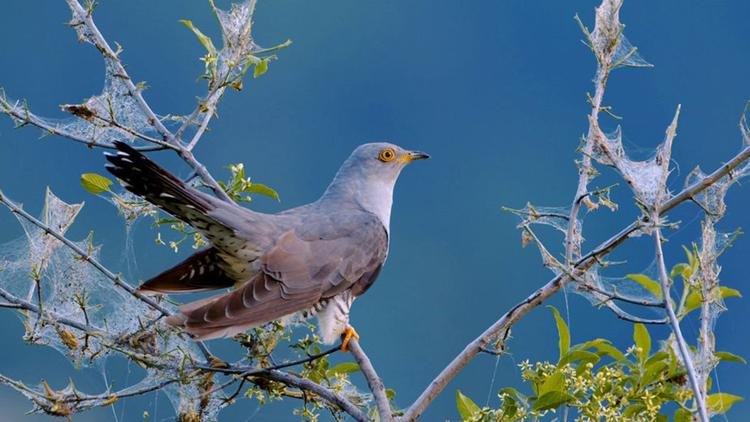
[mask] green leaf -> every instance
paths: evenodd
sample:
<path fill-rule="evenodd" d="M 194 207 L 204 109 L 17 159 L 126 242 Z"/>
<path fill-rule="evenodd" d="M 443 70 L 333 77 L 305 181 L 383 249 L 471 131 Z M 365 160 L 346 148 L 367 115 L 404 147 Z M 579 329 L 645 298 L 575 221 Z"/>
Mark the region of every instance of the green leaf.
<path fill-rule="evenodd" d="M 691 268 L 693 268 L 697 265 L 697 261 L 694 255 L 691 250 L 687 247 L 683 245 L 682 246 L 682 247 L 688 259 L 688 263 Z"/>
<path fill-rule="evenodd" d="M 686 300 L 684 308 L 681 314 L 686 314 L 700 307 L 702 300 L 702 293 L 698 290 L 693 290 L 688 296 Z M 742 297 L 741 293 L 738 290 L 723 286 L 719 287 L 722 300 L 723 299 L 731 297 Z"/>
<path fill-rule="evenodd" d="M 729 297 L 742 297 L 741 293 L 738 290 L 723 286 L 721 286 L 720 289 L 722 299 L 725 299 Z"/>
<path fill-rule="evenodd" d="M 634 325 L 634 332 L 633 337 L 635 344 L 640 350 L 638 353 L 638 355 L 642 364 L 646 361 L 650 353 L 651 347 L 651 339 L 649 334 L 645 326 L 639 322 Z"/>
<path fill-rule="evenodd" d="M 584 363 L 592 362 L 590 363 L 595 364 L 601 359 L 598 355 L 594 353 L 582 350 L 571 350 L 566 356 L 562 358 L 558 364 L 558 367 L 561 367 L 569 363 L 580 361 Z"/>
<path fill-rule="evenodd" d="M 540 396 L 534 403 L 532 410 L 537 411 L 543 411 L 557 408 L 564 404 L 569 402 L 575 398 L 568 393 L 557 391 L 550 391 Z"/>
<path fill-rule="evenodd" d="M 555 307 L 551 306 L 546 306 L 553 311 L 557 327 L 559 339 L 559 360 L 562 360 L 564 356 L 568 354 L 570 347 L 570 335 L 569 330 L 565 322 L 560 315 L 559 311 Z"/>
<path fill-rule="evenodd" d="M 622 417 L 628 420 L 634 420 L 634 417 L 646 409 L 645 404 L 638 403 L 627 406 L 622 413 Z"/>
<path fill-rule="evenodd" d="M 722 414 L 728 411 L 735 402 L 743 400 L 743 398 L 739 396 L 734 395 L 725 393 L 719 393 L 715 394 L 709 395 L 706 398 L 706 405 L 711 412 L 715 414 Z"/>
<path fill-rule="evenodd" d="M 389 388 L 385 391 L 387 399 L 390 401 L 392 401 L 396 395 L 396 394 L 395 390 Z"/>
<path fill-rule="evenodd" d="M 94 173 L 81 174 L 80 181 L 81 185 L 88 191 L 93 194 L 97 194 L 110 191 L 110 187 L 113 183 L 109 178 Z"/>
<path fill-rule="evenodd" d="M 268 65 L 269 61 L 267 60 L 262 60 L 257 63 L 256 64 L 254 70 L 253 77 L 256 78 L 264 74 L 268 71 Z"/>
<path fill-rule="evenodd" d="M 360 369 L 359 365 L 355 363 L 349 362 L 345 362 L 337 365 L 333 368 L 328 371 L 329 376 L 337 374 L 343 374 L 355 372 L 359 371 Z"/>
<path fill-rule="evenodd" d="M 214 56 L 218 53 L 210 37 L 207 36 L 201 32 L 198 28 L 193 25 L 192 21 L 188 20 L 179 20 L 179 22 L 183 24 L 191 30 L 197 37 L 201 43 L 206 49 L 210 55 Z"/>
<path fill-rule="evenodd" d="M 260 194 L 268 196 L 273 198 L 280 202 L 281 200 L 279 194 L 273 189 L 265 185 L 257 183 L 252 183 L 247 190 L 247 192 Z"/>
<path fill-rule="evenodd" d="M 663 351 L 659 351 L 650 357 L 649 357 L 645 364 L 646 364 L 647 367 L 657 362 L 658 361 L 663 361 L 669 358 L 670 356 L 671 355 L 667 352 Z"/>
<path fill-rule="evenodd" d="M 575 347 L 577 349 L 584 350 L 592 348 L 596 349 L 600 352 L 605 354 L 619 361 L 625 361 L 627 360 L 624 354 L 620 350 L 613 346 L 609 340 L 603 339 L 598 339 L 592 340 L 582 344 Z"/>
<path fill-rule="evenodd" d="M 518 411 L 518 403 L 512 396 L 507 396 L 503 398 L 501 410 L 502 409 L 504 419 L 505 418 L 510 418 L 510 420 L 516 420 L 512 417 L 514 417 Z"/>
<path fill-rule="evenodd" d="M 597 347 L 598 351 L 605 353 L 611 357 L 619 361 L 623 362 L 627 360 L 625 356 L 620 350 L 613 346 L 608 344 L 604 344 Z"/>
<path fill-rule="evenodd" d="M 674 422 L 691 422 L 693 421 L 692 414 L 688 411 L 684 409 L 680 408 L 675 411 L 673 418 Z"/>
<path fill-rule="evenodd" d="M 662 299 L 663 297 L 663 293 L 660 284 L 656 281 L 645 275 L 641 274 L 629 274 L 625 277 L 638 283 L 650 292 L 657 298 Z"/>
<path fill-rule="evenodd" d="M 542 396 L 546 393 L 554 391 L 563 392 L 565 385 L 565 377 L 563 373 L 557 370 L 556 372 L 547 377 L 541 385 L 539 389 L 539 395 Z"/>
<path fill-rule="evenodd" d="M 468 397 L 462 394 L 460 390 L 456 390 L 456 394 L 457 408 L 459 413 L 461 417 L 464 421 L 471 420 L 479 416 L 481 412 L 480 408 Z"/>
<path fill-rule="evenodd" d="M 747 364 L 746 360 L 740 356 L 727 352 L 720 351 L 715 353 L 715 356 L 722 361 L 729 361 L 743 363 L 743 364 Z"/>
<path fill-rule="evenodd" d="M 686 299 L 684 307 L 681 314 L 686 314 L 700 307 L 702 295 L 701 295 L 700 291 L 696 290 L 692 290 Z"/>
<path fill-rule="evenodd" d="M 661 361 L 657 361 L 648 366 L 647 367 L 640 384 L 643 388 L 649 385 L 660 378 L 661 376 L 666 374 L 668 369 L 668 363 Z"/>
<path fill-rule="evenodd" d="M 528 397 L 518 391 L 514 388 L 510 387 L 505 387 L 507 388 L 503 388 L 498 391 L 499 394 L 506 394 L 514 397 L 519 401 L 523 402 L 525 405 L 528 401 Z"/>
<path fill-rule="evenodd" d="M 678 276 L 680 276 L 684 279 L 688 279 L 691 275 L 690 266 L 686 263 L 677 263 L 672 269 L 670 273 L 670 278 L 674 279 Z"/>

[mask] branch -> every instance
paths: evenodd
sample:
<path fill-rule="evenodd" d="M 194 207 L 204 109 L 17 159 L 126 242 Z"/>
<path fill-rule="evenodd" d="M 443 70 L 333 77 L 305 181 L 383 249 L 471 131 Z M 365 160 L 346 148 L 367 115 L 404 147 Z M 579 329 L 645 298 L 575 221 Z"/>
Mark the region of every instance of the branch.
<path fill-rule="evenodd" d="M 126 388 L 117 392 L 109 393 L 105 393 L 97 395 L 78 395 L 65 400 L 63 401 L 74 403 L 80 402 L 104 400 L 113 402 L 120 399 L 138 396 L 141 395 L 160 390 L 169 385 L 181 381 L 178 379 L 169 379 L 148 387 L 132 390 Z"/>
<path fill-rule="evenodd" d="M 111 144 L 100 142 L 93 139 L 87 139 L 79 136 L 69 131 L 52 126 L 36 115 L 28 110 L 21 112 L 14 106 L 7 102 L 0 91 L 0 112 L 4 113 L 20 123 L 17 127 L 22 127 L 26 125 L 31 125 L 43 130 L 50 134 L 60 136 L 85 145 L 89 147 L 94 147 L 113 150 L 117 149 Z M 145 152 L 165 150 L 167 146 L 161 145 L 162 141 L 153 143 L 159 144 L 159 145 L 143 147 L 135 147 L 138 151 Z M 129 133 L 142 139 L 148 138 L 149 142 L 158 140 L 154 139 L 128 128 Z"/>
<path fill-rule="evenodd" d="M 306 358 L 264 368 L 262 367 L 241 367 L 237 366 L 221 367 L 200 365 L 195 367 L 198 369 L 225 374 L 239 375 L 240 377 L 244 377 L 254 375 L 273 370 L 283 369 L 288 367 L 295 366 L 313 361 L 329 355 L 341 350 L 341 346 L 340 345 L 317 354 L 311 355 Z"/>
<path fill-rule="evenodd" d="M 0 303 L 0 307 L 27 310 L 38 314 L 40 318 L 45 318 L 46 320 L 65 325 L 91 335 L 105 333 L 105 330 L 68 318 L 46 310 L 42 311 L 37 305 L 17 297 L 1 287 L 0 289 L 0 296 L 9 303 Z"/>
<path fill-rule="evenodd" d="M 116 72 L 127 88 L 129 95 L 133 98 L 152 126 L 166 141 L 173 142 L 173 136 L 169 130 L 165 127 L 159 118 L 153 111 L 143 97 L 140 89 L 137 88 L 130 77 L 119 59 L 118 54 L 111 48 L 94 22 L 92 15 L 89 11 L 83 8 L 77 0 L 65 0 L 75 15 L 74 16 L 81 20 L 80 24 L 85 25 L 89 32 L 91 41 L 101 53 L 102 55 L 111 60 Z"/>
<path fill-rule="evenodd" d="M 230 366 L 226 367 L 221 367 L 198 365 L 194 369 L 231 375 L 238 375 L 233 379 L 206 393 L 208 395 L 225 388 L 240 379 L 245 380 L 254 377 L 273 380 L 314 393 L 330 403 L 341 409 L 357 421 L 369 421 L 368 417 L 355 405 L 343 396 L 312 381 L 280 370 L 286 368 L 310 362 L 341 350 L 341 346 L 337 346 L 320 353 L 308 356 L 307 358 L 272 366 L 267 368 Z M 359 367 L 364 368 L 361 362 Z M 352 347 L 352 341 L 348 344 Z"/>
<path fill-rule="evenodd" d="M 11 212 L 20 216 L 34 225 L 41 229 L 47 234 L 51 235 L 73 251 L 84 261 L 90 264 L 116 285 L 124 290 L 137 299 L 145 303 L 153 309 L 157 311 L 163 316 L 167 316 L 172 315 L 170 311 L 159 304 L 150 297 L 144 295 L 139 291 L 131 286 L 121 278 L 119 274 L 115 274 L 77 245 L 68 239 L 62 234 L 29 214 L 20 207 L 8 199 L 0 189 L 0 203 L 4 204 Z M 198 341 L 196 344 L 206 359 L 210 361 L 212 355 L 203 342 Z"/>
<path fill-rule="evenodd" d="M 34 225 L 41 229 L 47 234 L 51 235 L 76 253 L 83 261 L 87 262 L 99 271 L 116 285 L 159 312 L 164 316 L 171 315 L 170 311 L 158 304 L 151 298 L 142 294 L 123 280 L 119 275 L 115 274 L 77 245 L 65 237 L 59 232 L 50 227 L 29 214 L 17 205 L 11 201 L 0 191 L 0 203 L 4 204 L 11 212 L 20 216 Z"/>
<path fill-rule="evenodd" d="M 586 138 L 582 153 L 582 159 L 579 170 L 579 179 L 577 189 L 571 207 L 570 213 L 568 219 L 568 227 L 565 238 L 566 249 L 565 251 L 566 265 L 568 265 L 573 261 L 575 253 L 580 253 L 580 245 L 577 239 L 580 239 L 581 233 L 575 233 L 582 200 L 588 195 L 588 183 L 591 179 L 593 166 L 591 157 L 593 148 L 596 141 L 596 126 L 590 123 L 588 134 Z M 601 64 L 598 66 L 595 84 L 595 94 L 591 102 L 592 109 L 589 116 L 589 121 L 592 122 L 598 121 L 598 117 L 606 86 L 607 79 L 609 74 L 609 69 Z"/>
<path fill-rule="evenodd" d="M 616 317 L 622 320 L 630 322 L 637 323 L 655 325 L 660 325 L 665 324 L 669 321 L 666 317 L 659 319 L 648 319 L 640 317 L 635 316 L 625 311 L 610 301 L 606 301 L 601 303 L 616 315 Z"/>
<path fill-rule="evenodd" d="M 705 399 L 698 381 L 691 354 L 682 333 L 670 296 L 670 280 L 668 276 L 664 259 L 662 247 L 661 228 L 656 224 L 654 231 L 655 252 L 661 285 L 662 290 L 664 294 L 667 314 L 669 318 L 670 325 L 674 334 L 682 360 L 687 372 L 688 377 L 701 420 L 703 422 L 709 422 Z M 659 213 L 653 213 L 651 218 L 657 223 L 659 218 Z"/>
<path fill-rule="evenodd" d="M 603 296 L 603 301 L 609 301 L 613 300 L 636 305 L 648 307 L 658 307 L 663 308 L 665 305 L 664 301 L 655 302 L 621 295 L 615 291 L 609 292 L 594 286 L 589 283 L 581 283 L 579 280 L 578 290 L 594 292 L 596 297 Z"/>
<path fill-rule="evenodd" d="M 192 151 L 200 140 L 214 114 L 215 114 L 218 102 L 225 90 L 225 86 L 223 85 L 216 88 L 215 90 L 208 94 L 207 99 L 205 103 L 206 111 L 204 114 L 204 118 L 193 136 L 187 147 L 186 147 L 188 151 Z"/>
<path fill-rule="evenodd" d="M 494 339 L 507 330 L 516 322 L 532 309 L 540 304 L 563 288 L 572 279 L 566 274 L 559 274 L 523 301 L 516 305 L 503 315 L 479 336 L 465 347 L 435 378 L 407 410 L 400 421 L 412 421 L 416 420 L 454 377 L 485 347 Z M 750 157 L 750 145 L 741 151 L 725 164 L 706 177 L 688 187 L 665 202 L 658 210 L 660 216 L 698 194 L 725 176 Z M 608 254 L 627 240 L 630 236 L 639 231 L 645 221 L 638 219 L 576 261 L 572 267 L 573 271 L 584 271 L 597 263 L 598 259 Z"/>
<path fill-rule="evenodd" d="M 201 365 L 195 366 L 195 369 L 226 374 L 235 374 L 239 375 L 239 379 L 247 379 L 255 377 L 275 381 L 313 393 L 339 408 L 348 414 L 354 419 L 360 422 L 368 422 L 369 418 L 355 405 L 340 394 L 310 380 L 287 372 L 281 371 L 279 369 L 301 364 L 315 360 L 340 350 L 340 346 L 336 347 L 304 359 L 277 365 L 267 368 L 247 368 L 230 366 L 226 368 Z M 220 386 L 216 389 L 207 393 L 209 394 L 224 388 L 237 380 L 237 378 Z"/>
<path fill-rule="evenodd" d="M 277 370 L 273 370 L 260 374 L 265 378 L 283 383 L 313 393 L 326 401 L 335 405 L 340 408 L 358 422 L 369 422 L 370 420 L 359 408 L 338 393 L 330 390 L 308 379 L 289 373 Z"/>
<path fill-rule="evenodd" d="M 375 399 L 380 422 L 391 422 L 393 419 L 390 403 L 387 397 L 384 384 L 382 380 L 377 373 L 368 357 L 365 353 L 356 337 L 352 337 L 349 343 L 349 347 L 352 354 L 359 365 L 362 372 Z"/>
<path fill-rule="evenodd" d="M 229 202 L 233 202 L 230 198 L 204 166 L 194 157 L 190 150 L 181 144 L 179 140 L 167 129 L 142 96 L 141 90 L 135 85 L 122 64 L 117 54 L 108 44 L 94 22 L 91 13 L 82 7 L 77 0 L 66 0 L 74 14 L 80 20 L 80 24 L 85 25 L 89 32 L 89 39 L 106 58 L 110 59 L 118 75 L 125 85 L 131 95 L 154 129 L 163 137 L 164 141 L 172 146 L 178 154 L 199 176 L 206 186 L 210 187 L 218 197 Z"/>

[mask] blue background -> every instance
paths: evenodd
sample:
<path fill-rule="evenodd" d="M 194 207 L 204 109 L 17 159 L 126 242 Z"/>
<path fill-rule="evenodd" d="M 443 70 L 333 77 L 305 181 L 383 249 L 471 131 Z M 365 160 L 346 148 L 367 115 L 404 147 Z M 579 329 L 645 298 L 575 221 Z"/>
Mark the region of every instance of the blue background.
<path fill-rule="evenodd" d="M 315 200 L 352 149 L 365 141 L 386 139 L 434 156 L 405 170 L 395 193 L 390 258 L 376 286 L 354 306 L 352 321 L 363 337 L 362 343 L 388 386 L 396 389 L 398 405 L 407 406 L 450 359 L 500 315 L 550 278 L 533 247 L 522 250 L 514 216 L 501 212 L 501 205 L 520 207 L 528 200 L 537 205 L 566 206 L 572 199 L 577 178 L 574 161 L 580 137 L 587 130 L 585 93 L 590 90 L 595 64 L 572 17 L 577 13 L 593 28 L 593 1 L 539 2 L 505 1 L 446 2 L 389 0 L 376 2 L 275 0 L 259 3 L 254 33 L 259 44 L 267 47 L 291 38 L 294 42 L 262 78 L 248 81 L 242 93 L 229 93 L 195 154 L 220 178 L 227 163 L 243 161 L 252 177 L 279 190 L 283 203 L 259 197 L 252 208 L 273 212 Z M 645 70 L 624 69 L 614 72 L 604 101 L 623 117 L 626 146 L 643 158 L 659 143 L 678 103 L 683 105 L 670 185 L 676 192 L 695 164 L 710 171 L 737 152 L 741 142 L 736 122 L 750 93 L 747 83 L 750 4 L 745 2 L 627 2 L 622 13 L 628 38 L 656 68 Z M 78 102 L 101 90 L 103 64 L 94 47 L 76 44 L 75 34 L 62 24 L 70 18 L 64 1 L 5 1 L 0 16 L 0 83 L 12 98 L 28 98 L 34 112 L 61 118 L 57 105 Z M 94 16 L 106 37 L 125 46 L 123 58 L 133 79 L 148 81 L 147 99 L 158 113 L 188 113 L 205 88 L 195 80 L 202 71 L 202 46 L 177 19 L 189 19 L 218 41 L 218 30 L 207 3 L 200 1 L 104 1 Z M 39 140 L 37 129 L 14 130 L 8 119 L 0 119 L 0 189 L 36 214 L 41 210 L 45 185 L 68 202 L 88 201 L 69 236 L 79 240 L 92 228 L 104 247 L 105 264 L 126 272 L 124 228 L 110 205 L 86 193 L 78 183 L 80 173 L 104 171 L 101 153 L 56 137 Z M 459 388 L 481 405 L 497 387 L 520 384 L 517 363 L 524 359 L 556 359 L 557 340 L 549 310 L 536 309 L 514 327 L 509 356 L 500 359 L 493 388 L 494 356 L 478 356 L 427 411 L 424 420 L 457 419 L 453 391 Z M 35 383 L 43 377 L 60 388 L 71 375 L 82 389 L 102 391 L 101 375 L 92 371 L 77 374 L 63 356 L 49 349 L 22 344 L 22 326 L 9 310 L 0 312 L 0 372 Z M 630 344 L 632 326 L 593 306 L 580 296 L 568 296 L 573 343 L 606 336 L 624 348 Z M 717 325 L 718 348 L 750 357 L 746 322 L 750 317 L 747 301 L 732 299 Z M 150 276 L 180 259 L 166 248 L 154 245 L 149 226 L 142 223 L 134 233 L 136 267 L 127 273 L 135 280 Z M 586 250 L 638 216 L 624 185 L 613 196 L 623 205 L 616 215 L 604 210 L 585 216 Z M 612 256 L 629 264 L 607 270 L 610 277 L 647 270 L 653 258 L 650 238 L 634 239 Z M 693 205 L 684 205 L 670 217 L 683 223 L 666 250 L 669 265 L 683 258 L 679 245 L 697 239 L 700 213 Z M 722 283 L 746 291 L 748 238 L 743 238 L 723 258 Z M 222 414 L 222 420 L 292 420 L 289 407 L 275 403 L 256 411 L 256 404 L 247 400 Z M 729 191 L 729 211 L 721 226 L 726 232 L 749 224 L 750 192 L 742 185 Z M 150 397 L 116 406 L 120 420 L 139 420 L 144 409 L 159 421 L 170 416 L 166 399 Z M 748 396 L 748 367 L 730 362 L 717 370 L 721 391 Z M 47 420 L 42 416 L 21 417 L 30 404 L 5 387 L 0 390 L 0 421 Z M 22 231 L 10 213 L 0 210 L 0 243 L 20 237 Z M 167 152 L 153 156 L 184 177 L 190 171 Z M 115 420 L 111 408 L 83 414 L 75 420 Z M 742 401 L 728 413 L 732 420 L 750 419 L 750 404 Z M 555 254 L 560 251 L 561 237 L 552 231 L 542 233 Z M 594 185 L 602 186 L 617 179 L 606 168 Z M 115 367 L 110 377 L 121 383 L 132 372 Z M 688 320 L 683 328 L 694 340 L 697 324 Z M 654 337 L 666 338 L 666 328 L 652 328 Z M 564 309 L 562 293 L 549 302 Z M 602 125 L 609 131 L 617 124 L 609 118 Z M 225 345 L 213 346 L 231 357 Z"/>

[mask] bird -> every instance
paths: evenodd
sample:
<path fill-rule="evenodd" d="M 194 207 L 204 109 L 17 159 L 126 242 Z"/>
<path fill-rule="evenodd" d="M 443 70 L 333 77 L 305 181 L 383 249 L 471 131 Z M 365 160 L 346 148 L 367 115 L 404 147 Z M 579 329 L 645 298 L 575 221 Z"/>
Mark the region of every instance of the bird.
<path fill-rule="evenodd" d="M 184 222 L 202 234 L 209 245 L 173 267 L 142 283 L 137 290 L 147 295 L 187 293 L 225 289 L 223 293 L 180 306 L 179 312 L 166 318 L 166 323 L 185 331 L 196 341 L 234 336 L 273 321 L 298 322 L 317 317 L 319 338 L 323 344 L 332 344 L 340 337 L 345 352 L 352 337 L 359 339 L 359 335 L 349 323 L 349 313 L 354 300 L 365 293 L 375 282 L 387 258 L 390 240 L 390 225 L 394 186 L 402 171 L 409 163 L 429 158 L 425 152 L 408 150 L 387 142 L 366 143 L 357 147 L 345 161 L 319 199 L 311 203 L 273 214 L 257 212 L 230 201 L 225 201 L 189 185 L 126 143 L 115 140 L 116 153 L 106 153 L 106 169 L 119 179 L 124 188 Z"/>

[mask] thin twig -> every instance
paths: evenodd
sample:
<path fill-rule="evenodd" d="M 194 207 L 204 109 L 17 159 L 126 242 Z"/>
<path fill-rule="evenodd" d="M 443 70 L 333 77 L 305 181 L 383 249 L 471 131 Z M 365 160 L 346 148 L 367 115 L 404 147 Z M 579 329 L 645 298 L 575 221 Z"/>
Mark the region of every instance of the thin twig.
<path fill-rule="evenodd" d="M 217 104 L 224 92 L 225 86 L 223 85 L 218 87 L 215 91 L 209 94 L 205 104 L 206 110 L 202 121 L 186 148 L 188 151 L 192 151 L 200 140 L 207 128 L 209 123 L 216 111 Z"/>
<path fill-rule="evenodd" d="M 657 225 L 654 229 L 653 235 L 655 246 L 655 252 L 661 286 L 665 298 L 666 306 L 665 308 L 680 352 L 688 377 L 701 420 L 703 422 L 709 422 L 705 398 L 699 385 L 691 354 L 684 338 L 670 298 L 670 280 L 668 276 L 664 259 L 662 247 L 661 228 Z M 652 219 L 655 223 L 659 221 L 659 213 L 652 213 Z"/>
<path fill-rule="evenodd" d="M 662 308 L 666 305 L 664 301 L 655 302 L 621 295 L 615 291 L 613 292 L 609 292 L 592 285 L 589 283 L 582 283 L 577 286 L 579 290 L 591 291 L 606 298 L 606 300 L 614 300 L 641 306 L 650 307 L 658 307 Z"/>
<path fill-rule="evenodd" d="M 72 397 L 63 401 L 67 402 L 81 402 L 90 401 L 120 399 L 138 396 L 155 391 L 159 391 L 167 386 L 180 381 L 179 379 L 168 379 L 154 385 L 134 390 L 131 390 L 127 388 L 117 392 L 98 394 L 100 395 L 91 395 Z"/>
<path fill-rule="evenodd" d="M 235 366 L 221 367 L 206 365 L 199 365 L 195 367 L 198 369 L 225 374 L 229 374 L 238 375 L 242 377 L 245 376 L 253 375 L 274 370 L 282 369 L 314 361 L 321 358 L 329 355 L 341 350 L 341 346 L 337 346 L 316 354 L 312 355 L 302 359 L 275 365 L 266 368 L 260 367 L 241 367 Z"/>
<path fill-rule="evenodd" d="M 666 317 L 658 319 L 649 319 L 635 316 L 625 311 L 610 301 L 606 300 L 600 304 L 604 306 L 611 311 L 618 318 L 625 321 L 636 323 L 646 324 L 653 325 L 660 325 L 667 324 L 668 320 Z"/>
<path fill-rule="evenodd" d="M 5 113 L 13 119 L 21 122 L 21 125 L 31 125 L 43 130 L 50 134 L 60 136 L 85 145 L 91 148 L 93 147 L 114 150 L 116 149 L 113 144 L 98 141 L 94 139 L 86 139 L 72 132 L 50 125 L 41 118 L 30 112 L 18 112 L 15 107 L 8 105 L 0 107 L 0 112 Z M 155 146 L 135 147 L 138 151 L 145 152 L 159 151 L 167 148 L 160 144 Z M 137 133 L 140 138 L 146 137 L 150 139 L 153 139 L 137 132 L 131 131 Z M 1 97 L 0 101 L 3 101 Z"/>

